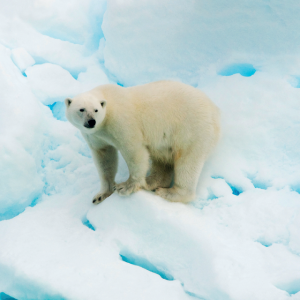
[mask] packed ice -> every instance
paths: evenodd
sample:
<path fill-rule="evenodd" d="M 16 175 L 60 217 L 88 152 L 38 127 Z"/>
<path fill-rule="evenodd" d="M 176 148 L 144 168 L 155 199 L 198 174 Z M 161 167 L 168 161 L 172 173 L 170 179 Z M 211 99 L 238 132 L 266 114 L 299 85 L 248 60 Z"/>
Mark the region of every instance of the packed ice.
<path fill-rule="evenodd" d="M 141 300 L 195 299 L 212 300 L 300 300 L 300 58 L 300 7 L 297 1 L 237 1 L 129 0 L 78 0 L 74 1 L 38 0 L 0 0 L 0 282 L 0 299 Z M 145 190 L 124 198 L 114 194 L 97 206 L 92 204 L 92 196 L 99 191 L 99 179 L 88 147 L 78 131 L 67 122 L 64 113 L 64 99 L 107 83 L 131 86 L 162 79 L 180 80 L 202 90 L 220 107 L 222 114 L 222 137 L 216 149 L 205 165 L 197 186 L 197 199 L 189 204 L 170 203 Z M 129 176 L 126 164 L 120 155 L 117 182 L 121 182 Z"/>

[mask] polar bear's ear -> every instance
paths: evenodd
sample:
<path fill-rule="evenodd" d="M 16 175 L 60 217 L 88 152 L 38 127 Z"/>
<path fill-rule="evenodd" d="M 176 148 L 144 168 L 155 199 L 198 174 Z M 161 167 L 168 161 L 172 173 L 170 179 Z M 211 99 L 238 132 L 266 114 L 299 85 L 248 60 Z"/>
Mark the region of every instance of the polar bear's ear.
<path fill-rule="evenodd" d="M 65 102 L 66 107 L 69 107 L 72 101 L 72 99 L 68 98 L 67 99 L 66 97 Z"/>
<path fill-rule="evenodd" d="M 101 102 L 100 103 L 103 108 L 106 106 L 106 101 L 105 100 L 101 100 Z"/>

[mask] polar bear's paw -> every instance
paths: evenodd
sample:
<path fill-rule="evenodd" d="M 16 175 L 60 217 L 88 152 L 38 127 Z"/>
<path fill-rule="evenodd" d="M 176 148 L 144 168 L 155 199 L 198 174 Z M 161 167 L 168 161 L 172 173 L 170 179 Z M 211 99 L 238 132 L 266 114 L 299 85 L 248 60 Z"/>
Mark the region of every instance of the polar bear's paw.
<path fill-rule="evenodd" d="M 141 183 L 137 181 L 127 180 L 128 181 L 118 184 L 115 185 L 114 189 L 118 194 L 122 196 L 126 196 L 138 191 L 139 190 L 141 189 Z"/>
<path fill-rule="evenodd" d="M 192 201 L 195 197 L 196 196 L 192 193 L 187 192 L 189 191 L 175 187 L 171 187 L 173 188 L 157 188 L 155 191 L 156 194 L 161 197 L 171 202 L 177 202 L 188 203 Z"/>
<path fill-rule="evenodd" d="M 92 202 L 95 204 L 99 204 L 100 203 L 110 196 L 113 192 L 111 191 L 103 193 L 101 193 L 101 192 L 95 195 Z"/>

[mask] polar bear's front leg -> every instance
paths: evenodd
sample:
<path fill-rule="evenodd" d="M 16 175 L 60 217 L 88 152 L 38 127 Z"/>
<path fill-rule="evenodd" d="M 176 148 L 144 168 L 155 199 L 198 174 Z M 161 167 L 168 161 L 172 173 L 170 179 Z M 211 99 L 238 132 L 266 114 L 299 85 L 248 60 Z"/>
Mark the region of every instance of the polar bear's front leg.
<path fill-rule="evenodd" d="M 142 147 L 136 148 L 131 147 L 131 149 L 125 149 L 128 151 L 121 151 L 121 155 L 122 154 L 127 164 L 129 171 L 130 175 L 127 181 L 119 184 L 115 184 L 115 189 L 117 193 L 123 196 L 129 195 L 141 189 L 146 187 L 146 181 L 145 179 L 149 165 L 149 154 L 146 148 Z"/>
<path fill-rule="evenodd" d="M 97 150 L 92 150 L 92 155 L 100 178 L 101 188 L 100 192 L 95 195 L 93 199 L 93 204 L 97 204 L 101 202 L 111 195 L 114 191 L 114 187 L 115 183 L 114 181 L 117 170 L 118 162 L 118 158 L 117 151 L 113 146 L 108 146 L 104 148 Z"/>

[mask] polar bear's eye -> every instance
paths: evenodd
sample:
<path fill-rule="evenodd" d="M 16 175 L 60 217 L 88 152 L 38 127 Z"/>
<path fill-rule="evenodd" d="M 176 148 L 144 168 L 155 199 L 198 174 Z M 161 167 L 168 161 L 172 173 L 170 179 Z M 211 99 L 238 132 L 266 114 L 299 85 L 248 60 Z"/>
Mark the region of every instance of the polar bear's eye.
<path fill-rule="evenodd" d="M 80 108 L 80 112 L 84 112 L 84 111 L 83 107 L 81 110 Z"/>
<path fill-rule="evenodd" d="M 98 112 L 97 108 L 95 111 L 96 112 Z"/>

